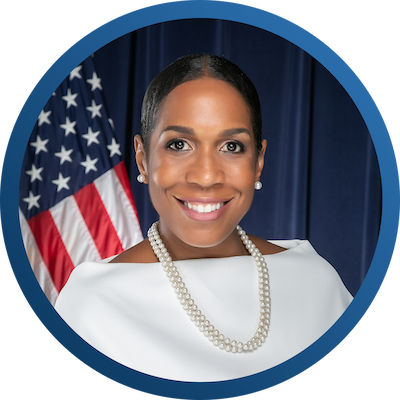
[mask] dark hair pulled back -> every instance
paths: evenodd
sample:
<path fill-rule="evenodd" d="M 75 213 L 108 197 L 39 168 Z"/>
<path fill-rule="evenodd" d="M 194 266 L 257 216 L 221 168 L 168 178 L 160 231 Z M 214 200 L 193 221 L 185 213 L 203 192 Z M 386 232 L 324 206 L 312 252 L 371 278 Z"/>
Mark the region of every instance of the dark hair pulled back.
<path fill-rule="evenodd" d="M 252 127 L 255 138 L 257 152 L 261 151 L 262 132 L 261 109 L 258 94 L 252 82 L 247 76 L 238 66 L 224 58 L 209 54 L 200 53 L 202 54 L 187 55 L 179 58 L 163 70 L 153 79 L 148 87 L 143 100 L 141 118 L 141 133 L 145 149 L 148 149 L 151 135 L 157 122 L 158 113 L 162 102 L 172 90 L 183 83 L 205 77 L 211 77 L 226 82 L 230 84 L 241 93 L 250 110 L 252 123 Z"/>

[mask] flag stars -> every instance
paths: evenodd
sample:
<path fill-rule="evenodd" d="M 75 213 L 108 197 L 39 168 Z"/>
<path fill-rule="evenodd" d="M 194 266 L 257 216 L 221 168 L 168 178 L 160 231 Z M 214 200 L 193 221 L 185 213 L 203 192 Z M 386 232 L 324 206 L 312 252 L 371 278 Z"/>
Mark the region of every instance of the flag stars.
<path fill-rule="evenodd" d="M 50 110 L 46 112 L 43 110 L 42 109 L 38 118 L 38 125 L 39 127 L 44 123 L 51 125 L 51 123 L 49 119 L 50 114 L 51 116 L 52 111 Z"/>
<path fill-rule="evenodd" d="M 71 81 L 75 78 L 82 79 L 82 76 L 80 75 L 80 71 L 82 68 L 82 66 L 80 65 L 78 66 L 72 70 L 69 76 L 69 80 Z"/>
<path fill-rule="evenodd" d="M 61 151 L 54 154 L 58 157 L 60 158 L 60 165 L 61 165 L 66 161 L 72 163 L 72 160 L 70 156 L 73 151 L 73 149 L 66 150 L 64 146 L 62 144 L 61 149 Z"/>
<path fill-rule="evenodd" d="M 38 201 L 41 197 L 41 195 L 34 196 L 32 192 L 33 191 L 29 191 L 29 197 L 23 198 L 23 202 L 24 200 L 27 204 L 28 202 L 28 210 L 31 210 L 33 207 L 40 208 Z"/>
<path fill-rule="evenodd" d="M 97 171 L 97 169 L 95 165 L 97 163 L 98 159 L 99 158 L 96 158 L 92 160 L 89 155 L 86 155 L 86 161 L 81 162 L 80 164 L 85 167 L 85 174 L 89 173 L 91 170 L 96 171 Z"/>
<path fill-rule="evenodd" d="M 88 128 L 88 132 L 87 134 L 83 134 L 82 137 L 87 140 L 87 144 L 88 148 L 92 143 L 100 144 L 99 140 L 97 139 L 98 135 L 99 137 L 100 131 L 93 132 L 92 128 L 90 127 Z"/>
<path fill-rule="evenodd" d="M 66 108 L 68 109 L 72 106 L 77 107 L 78 105 L 75 100 L 79 94 L 75 93 L 73 95 L 70 88 L 67 89 L 67 94 L 64 96 L 62 96 L 62 99 L 67 102 Z"/>
<path fill-rule="evenodd" d="M 100 110 L 102 108 L 102 104 L 96 105 L 95 101 L 96 100 L 92 99 L 91 106 L 86 107 L 86 109 L 92 113 L 91 116 L 92 120 L 93 119 L 97 116 L 100 117 L 102 117 Z"/>
<path fill-rule="evenodd" d="M 27 174 L 31 176 L 30 181 L 30 183 L 35 182 L 33 181 L 38 180 L 43 181 L 41 174 L 42 170 L 43 172 L 43 167 L 39 168 L 35 168 L 37 167 L 33 164 L 32 165 L 31 170 L 26 171 L 26 175 Z"/>
<path fill-rule="evenodd" d="M 111 158 L 116 154 L 121 156 L 122 154 L 120 151 L 120 146 L 116 141 L 114 137 L 113 137 L 110 145 L 107 145 L 107 147 L 110 152 L 110 158 Z"/>
<path fill-rule="evenodd" d="M 70 133 L 75 134 L 76 134 L 75 128 L 74 128 L 76 124 L 76 121 L 72 121 L 72 123 L 67 115 L 66 120 L 67 121 L 63 124 L 60 124 L 60 127 L 65 130 L 65 136 L 67 137 Z"/>
<path fill-rule="evenodd" d="M 88 79 L 87 78 L 87 82 L 91 85 L 91 90 L 92 92 L 96 90 L 97 89 L 101 90 L 103 89 L 101 83 L 101 79 L 97 76 L 96 72 L 93 72 L 93 74 L 92 78 Z"/>
<path fill-rule="evenodd" d="M 46 152 L 48 152 L 46 145 L 49 141 L 49 139 L 42 140 L 39 135 L 37 135 L 36 142 L 31 142 L 30 145 L 34 147 L 35 147 L 35 153 L 36 155 L 40 153 L 41 151 Z"/>
<path fill-rule="evenodd" d="M 68 181 L 72 178 L 68 177 L 63 177 L 62 173 L 59 173 L 58 175 L 58 179 L 52 181 L 53 184 L 57 185 L 57 193 L 61 191 L 62 189 L 66 189 L 69 190 Z"/>

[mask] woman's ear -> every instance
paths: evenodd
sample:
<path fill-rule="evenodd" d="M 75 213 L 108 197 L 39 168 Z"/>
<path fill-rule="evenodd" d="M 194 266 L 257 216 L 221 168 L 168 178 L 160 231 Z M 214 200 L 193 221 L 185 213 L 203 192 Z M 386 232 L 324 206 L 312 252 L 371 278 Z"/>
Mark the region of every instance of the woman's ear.
<path fill-rule="evenodd" d="M 143 175 L 144 179 L 143 183 L 148 183 L 148 175 L 147 170 L 146 155 L 144 147 L 142 138 L 141 136 L 137 134 L 134 138 L 134 146 L 136 154 L 136 161 L 140 174 Z"/>
<path fill-rule="evenodd" d="M 266 150 L 267 145 L 267 141 L 268 140 L 264 139 L 262 141 L 262 147 L 258 155 L 257 163 L 256 168 L 256 180 L 260 180 L 261 173 L 263 169 L 264 165 L 264 158 Z"/>

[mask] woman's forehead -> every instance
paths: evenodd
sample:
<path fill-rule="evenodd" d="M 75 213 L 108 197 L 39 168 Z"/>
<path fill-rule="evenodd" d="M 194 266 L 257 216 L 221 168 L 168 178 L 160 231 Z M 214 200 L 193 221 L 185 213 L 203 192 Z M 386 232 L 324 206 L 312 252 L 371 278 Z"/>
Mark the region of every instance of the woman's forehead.
<path fill-rule="evenodd" d="M 238 124 L 251 127 L 251 114 L 248 106 L 240 92 L 229 83 L 214 78 L 206 77 L 186 82 L 178 86 L 169 93 L 162 103 L 159 112 L 159 123 L 174 120 L 182 121 L 188 124 L 213 125 L 232 125 L 231 127 Z"/>

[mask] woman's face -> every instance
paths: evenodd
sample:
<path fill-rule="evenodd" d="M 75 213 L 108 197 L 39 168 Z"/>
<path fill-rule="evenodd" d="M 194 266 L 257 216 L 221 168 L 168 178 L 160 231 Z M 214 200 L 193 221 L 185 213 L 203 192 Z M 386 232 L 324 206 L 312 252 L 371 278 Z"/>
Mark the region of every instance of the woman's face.
<path fill-rule="evenodd" d="M 135 138 L 138 165 L 148 184 L 150 197 L 154 206 L 160 217 L 160 231 L 165 238 L 191 246 L 204 249 L 220 245 L 229 237 L 252 203 L 254 192 L 254 183 L 259 179 L 263 165 L 266 141 L 263 141 L 263 149 L 257 157 L 249 109 L 241 95 L 234 87 L 225 82 L 212 78 L 207 77 L 180 84 L 167 96 L 161 105 L 157 124 L 151 136 L 147 158 L 139 136 Z"/>

